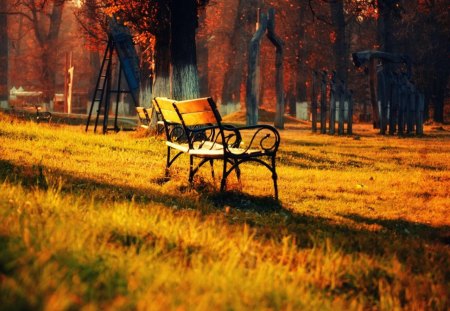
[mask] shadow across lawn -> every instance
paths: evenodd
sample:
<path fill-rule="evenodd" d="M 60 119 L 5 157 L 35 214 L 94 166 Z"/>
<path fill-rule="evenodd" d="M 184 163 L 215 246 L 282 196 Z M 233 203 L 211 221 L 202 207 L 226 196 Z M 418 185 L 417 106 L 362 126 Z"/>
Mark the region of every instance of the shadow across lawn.
<path fill-rule="evenodd" d="M 361 159 L 368 160 L 360 157 L 356 155 L 348 154 L 339 154 L 344 159 L 341 161 L 337 161 L 332 159 L 326 155 L 317 155 L 313 156 L 307 153 L 295 151 L 285 151 L 281 154 L 285 156 L 279 162 L 284 165 L 304 169 L 309 169 L 313 168 L 319 170 L 332 170 L 345 169 L 350 167 L 354 168 L 358 168 L 371 167 L 371 165 L 362 161 Z"/>
<path fill-rule="evenodd" d="M 430 242 L 439 242 L 444 244 L 450 246 L 450 226 L 432 227 L 422 223 L 416 223 L 399 219 L 387 219 L 366 217 L 356 214 L 349 214 L 340 216 L 347 218 L 359 223 L 380 225 L 384 230 L 395 233 L 401 236 L 413 236 L 420 237 L 420 239 Z"/>
<path fill-rule="evenodd" d="M 118 185 L 89 178 L 81 178 L 68 172 L 52 169 L 50 177 L 46 168 L 39 165 L 31 166 L 22 166 L 0 159 L 0 182 L 7 180 L 31 189 L 38 188 L 45 189 L 55 187 L 52 183 L 59 178 L 65 182 L 60 185 L 61 193 L 79 194 L 88 197 L 96 197 L 99 201 L 110 200 L 118 202 L 132 200 L 137 204 L 151 208 L 151 203 L 156 202 L 171 208 L 177 205 L 177 210 L 190 209 L 198 210 L 201 215 L 224 218 L 230 226 L 246 224 L 255 230 L 255 239 L 280 241 L 287 236 L 293 237 L 298 248 L 317 248 L 329 243 L 337 250 L 350 254 L 365 254 L 372 257 L 398 258 L 412 273 L 433 274 L 437 267 L 442 270 L 441 274 L 450 279 L 450 249 L 449 245 L 450 235 L 450 228 L 446 226 L 436 227 L 421 223 L 417 223 L 399 219 L 370 218 L 350 213 L 338 215 L 353 222 L 364 224 L 375 224 L 382 227 L 376 230 L 353 226 L 345 221 L 341 222 L 316 215 L 295 213 L 283 207 L 282 203 L 270 197 L 256 197 L 249 194 L 233 191 L 221 193 L 209 186 L 198 182 L 192 187 L 196 194 L 188 193 L 189 186 L 169 194 L 152 186 L 146 189 L 138 188 L 127 185 Z M 148 181 L 159 186 L 165 182 L 161 180 L 160 184 L 155 181 Z"/>
<path fill-rule="evenodd" d="M 40 189 L 44 190 L 57 188 L 63 195 L 67 193 L 93 198 L 101 202 L 110 200 L 114 202 L 127 201 L 133 200 L 137 203 L 145 204 L 150 202 L 154 202 L 169 206 L 184 206 L 187 208 L 193 208 L 195 203 L 191 200 L 187 200 L 176 194 L 170 194 L 150 188 L 143 189 L 126 185 L 119 185 L 89 178 L 76 176 L 69 172 L 52 168 L 51 171 L 47 168 L 39 164 L 30 166 L 24 165 L 18 165 L 8 161 L 0 160 L 0 182 L 7 181 L 11 183 L 22 185 L 25 189 Z M 155 182 L 156 184 L 161 185 L 162 181 Z"/>

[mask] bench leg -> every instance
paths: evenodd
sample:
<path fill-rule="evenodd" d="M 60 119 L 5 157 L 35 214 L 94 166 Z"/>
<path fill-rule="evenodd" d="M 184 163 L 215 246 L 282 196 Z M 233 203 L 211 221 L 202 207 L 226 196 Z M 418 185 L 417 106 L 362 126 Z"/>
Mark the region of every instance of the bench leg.
<path fill-rule="evenodd" d="M 194 169 L 193 167 L 194 163 L 193 158 L 194 157 L 190 156 L 190 160 L 189 173 L 189 183 L 192 183 L 193 181 L 194 173 Z"/>
<path fill-rule="evenodd" d="M 236 175 L 239 182 L 242 180 L 240 180 L 241 172 L 239 166 L 240 163 L 239 160 L 233 159 L 223 159 L 224 163 L 222 177 L 221 186 L 220 191 L 221 191 L 225 190 L 226 186 L 226 179 L 230 173 L 234 170 L 236 171 Z M 230 169 L 227 169 L 227 164 L 230 163 L 231 167 Z"/>
<path fill-rule="evenodd" d="M 167 152 L 166 164 L 165 177 L 168 177 L 169 173 L 169 168 L 171 163 L 170 162 L 170 147 L 168 147 Z"/>
<path fill-rule="evenodd" d="M 237 165 L 235 169 L 236 171 L 236 175 L 239 182 L 240 182 L 241 172 L 239 166 Z M 233 164 L 233 165 L 237 163 L 237 162 L 236 160 Z"/>
<path fill-rule="evenodd" d="M 275 200 L 279 201 L 278 200 L 278 195 L 277 178 L 275 162 L 275 156 L 272 156 L 272 177 L 274 184 Z"/>
<path fill-rule="evenodd" d="M 213 180 L 215 179 L 214 169 L 213 160 L 212 158 L 211 160 L 209 160 L 211 168 L 211 172 Z"/>
<path fill-rule="evenodd" d="M 226 188 L 227 169 L 227 165 L 228 161 L 225 157 L 223 160 L 223 168 L 221 184 L 220 189 L 221 192 L 225 190 Z"/>
<path fill-rule="evenodd" d="M 179 156 L 183 154 L 183 152 L 179 151 L 172 159 L 171 156 L 171 149 L 169 146 L 167 151 L 166 168 L 166 177 L 168 177 L 169 173 L 169 169 L 170 167 Z"/>

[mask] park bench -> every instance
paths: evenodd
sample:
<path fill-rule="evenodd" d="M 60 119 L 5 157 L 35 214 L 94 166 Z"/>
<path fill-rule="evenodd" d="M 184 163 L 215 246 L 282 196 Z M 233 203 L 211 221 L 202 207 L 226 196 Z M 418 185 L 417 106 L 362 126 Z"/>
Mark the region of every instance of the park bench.
<path fill-rule="evenodd" d="M 140 127 L 147 129 L 148 129 L 151 123 L 151 113 L 149 116 L 150 111 L 147 110 L 149 109 L 139 106 L 135 108 L 140 122 Z"/>
<path fill-rule="evenodd" d="M 38 123 L 43 121 L 44 122 L 50 122 L 52 117 L 52 114 L 48 111 L 41 111 L 42 109 L 43 108 L 39 105 L 35 104 L 34 106 L 36 110 L 36 122 Z"/>
<path fill-rule="evenodd" d="M 239 167 L 242 163 L 249 162 L 261 164 L 271 172 L 274 185 L 275 199 L 278 199 L 277 177 L 275 160 L 280 141 L 280 136 L 277 130 L 269 125 L 242 126 L 238 127 L 222 123 L 222 119 L 214 102 L 210 97 L 181 101 L 158 97 L 154 99 L 154 103 L 162 118 L 166 135 L 167 154 L 166 171 L 181 154 L 188 154 L 190 162 L 189 169 L 189 182 L 192 183 L 195 173 L 206 163 L 210 162 L 214 178 L 213 160 L 222 160 L 223 168 L 220 191 L 225 190 L 227 178 L 234 170 L 240 180 L 240 171 Z M 198 162 L 195 167 L 193 162 Z"/>
<path fill-rule="evenodd" d="M 154 113 L 154 106 L 151 108 L 147 108 L 139 106 L 135 108 L 139 119 L 139 125 L 140 127 L 148 130 L 152 125 L 152 120 Z M 162 119 L 161 121 L 158 113 L 156 113 L 156 130 L 158 134 L 162 133 L 163 124 Z"/>

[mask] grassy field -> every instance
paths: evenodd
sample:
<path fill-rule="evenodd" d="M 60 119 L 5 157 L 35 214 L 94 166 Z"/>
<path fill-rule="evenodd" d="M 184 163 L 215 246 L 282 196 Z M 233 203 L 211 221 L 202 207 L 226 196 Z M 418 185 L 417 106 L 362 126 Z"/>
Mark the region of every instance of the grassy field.
<path fill-rule="evenodd" d="M 192 188 L 187 181 L 187 158 L 181 158 L 171 171 L 171 179 L 164 179 L 165 147 L 162 139 L 139 131 L 104 135 L 85 133 L 83 126 L 48 125 L 21 121 L 0 114 L 0 310 L 285 310 L 448 310 L 450 304 L 450 127 L 428 125 L 425 129 L 426 136 L 418 138 L 381 137 L 367 126 L 356 125 L 354 137 L 342 137 L 313 134 L 302 124 L 289 125 L 283 132 L 278 164 L 280 202 L 271 199 L 273 188 L 268 170 L 249 164 L 242 168 L 242 183 L 231 176 L 227 193 L 218 193 L 219 179 L 212 179 L 207 168 L 201 171 Z"/>

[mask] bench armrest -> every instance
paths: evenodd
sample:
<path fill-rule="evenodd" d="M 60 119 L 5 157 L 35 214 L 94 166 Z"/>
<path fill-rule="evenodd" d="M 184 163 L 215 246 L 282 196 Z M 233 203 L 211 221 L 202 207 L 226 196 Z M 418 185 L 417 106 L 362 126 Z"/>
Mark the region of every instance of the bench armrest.
<path fill-rule="evenodd" d="M 234 127 L 231 129 L 223 127 L 225 132 L 232 131 L 232 135 L 236 135 L 240 138 L 239 141 L 239 145 L 233 144 L 226 144 L 226 151 L 232 154 L 237 154 L 259 151 L 266 154 L 273 154 L 277 152 L 280 142 L 280 137 L 279 133 L 275 127 L 268 125 L 255 125 L 251 126 Z M 242 138 L 246 138 L 245 142 Z M 238 151 L 234 148 L 238 148 L 239 147 Z"/>
<path fill-rule="evenodd" d="M 164 125 L 166 130 L 167 140 L 173 143 L 186 143 L 187 141 L 186 135 L 184 130 L 181 124 L 177 123 L 173 123 L 165 122 Z"/>
<path fill-rule="evenodd" d="M 205 148 L 210 149 L 223 148 L 223 145 L 228 145 L 234 147 L 238 147 L 243 139 L 235 126 L 226 124 L 227 125 L 222 124 L 222 126 L 216 125 L 203 126 L 195 127 L 189 129 L 190 132 L 189 135 L 193 146 L 195 142 L 200 142 L 200 144 L 197 144 L 197 148 Z M 229 133 L 224 134 L 225 143 L 223 140 L 221 133 L 222 129 Z"/>

